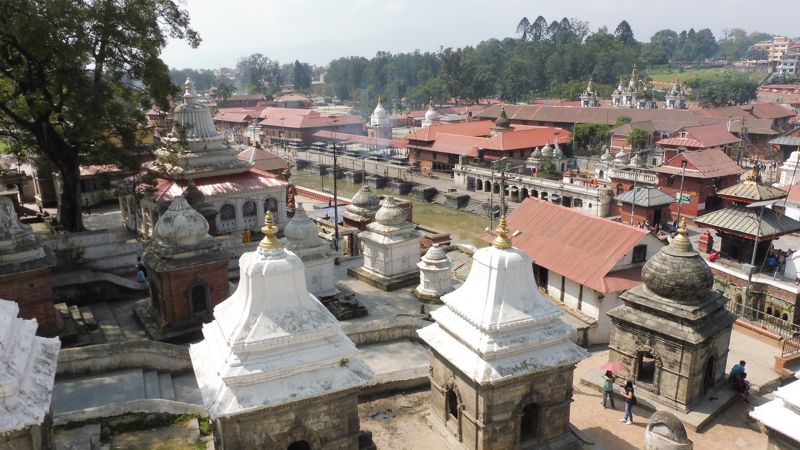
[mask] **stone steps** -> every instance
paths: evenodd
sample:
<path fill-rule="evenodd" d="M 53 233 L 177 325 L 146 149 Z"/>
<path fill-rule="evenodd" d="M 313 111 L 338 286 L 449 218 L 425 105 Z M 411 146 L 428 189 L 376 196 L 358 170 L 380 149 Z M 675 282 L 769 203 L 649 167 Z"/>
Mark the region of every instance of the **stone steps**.
<path fill-rule="evenodd" d="M 90 305 L 90 307 L 97 324 L 99 328 L 102 332 L 106 342 L 121 342 L 126 340 L 115 317 L 109 305 L 105 302 L 101 302 Z"/>

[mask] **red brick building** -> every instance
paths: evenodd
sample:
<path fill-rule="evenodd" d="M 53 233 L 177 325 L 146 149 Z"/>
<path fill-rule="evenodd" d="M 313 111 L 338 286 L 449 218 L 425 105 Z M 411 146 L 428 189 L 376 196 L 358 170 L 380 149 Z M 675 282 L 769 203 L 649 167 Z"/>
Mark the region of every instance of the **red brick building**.
<path fill-rule="evenodd" d="M 670 211 L 676 215 L 680 204 L 681 216 L 692 218 L 720 208 L 722 206 L 720 198 L 716 196 L 717 191 L 737 184 L 740 174 L 744 171 L 737 164 L 722 151 L 718 149 L 708 149 L 704 150 L 683 152 L 665 161 L 662 165 L 650 169 L 658 175 L 657 187 L 664 192 L 677 199 L 677 195 L 681 192 L 681 179 L 683 179 L 683 185 L 682 194 L 689 197 L 689 201 L 682 204 L 675 203 L 670 206 Z"/>
<path fill-rule="evenodd" d="M 262 143 L 280 143 L 284 140 L 301 139 L 306 145 L 314 142 L 314 133 L 323 130 L 346 134 L 366 135 L 364 122 L 360 117 L 352 115 L 323 115 L 316 111 L 311 109 L 285 108 L 267 107 L 262 110 L 259 115 L 262 138 Z"/>
<path fill-rule="evenodd" d="M 656 144 L 664 148 L 664 161 L 668 160 L 683 151 L 711 149 L 714 148 L 722 150 L 725 154 L 733 158 L 737 156 L 731 154 L 731 147 L 741 142 L 741 140 L 729 132 L 722 124 L 715 123 L 706 125 L 683 127 L 671 134 L 666 138 L 659 140 Z"/>

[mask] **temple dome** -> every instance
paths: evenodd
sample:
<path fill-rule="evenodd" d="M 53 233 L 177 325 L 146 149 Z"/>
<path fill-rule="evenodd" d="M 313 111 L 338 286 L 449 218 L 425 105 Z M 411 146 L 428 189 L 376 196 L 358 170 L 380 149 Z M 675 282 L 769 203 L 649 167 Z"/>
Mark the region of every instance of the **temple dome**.
<path fill-rule="evenodd" d="M 600 159 L 605 162 L 609 162 L 613 161 L 614 157 L 611 153 L 608 147 L 609 146 L 604 145 L 604 152 L 601 156 Z"/>
<path fill-rule="evenodd" d="M 563 152 L 560 148 L 558 144 L 556 143 L 554 148 L 553 151 L 553 158 L 557 160 L 559 160 L 563 158 Z"/>
<path fill-rule="evenodd" d="M 380 206 L 380 198 L 372 191 L 368 185 L 362 185 L 358 192 L 351 198 L 351 205 L 357 208 L 369 210 L 377 210 Z"/>
<path fill-rule="evenodd" d="M 548 142 L 544 147 L 543 147 L 541 152 L 543 157 L 552 157 L 553 155 L 553 149 Z"/>
<path fill-rule="evenodd" d="M 398 207 L 394 198 L 392 197 L 386 197 L 381 203 L 381 208 L 376 212 L 375 221 L 383 225 L 399 225 L 406 222 L 406 214 L 404 210 Z"/>
<path fill-rule="evenodd" d="M 495 122 L 495 128 L 509 128 L 511 123 L 510 119 L 508 118 L 505 110 L 503 105 L 501 105 L 501 109 L 499 114 Z"/>
<path fill-rule="evenodd" d="M 434 264 L 442 262 L 447 262 L 448 258 L 445 252 L 439 244 L 435 244 L 430 247 L 426 253 L 422 258 L 423 261 Z"/>
<path fill-rule="evenodd" d="M 425 114 L 425 120 L 431 122 L 436 121 L 439 117 L 438 113 L 434 108 L 434 106 L 432 101 L 429 103 L 429 107 Z"/>
<path fill-rule="evenodd" d="M 284 230 L 284 234 L 288 240 L 297 242 L 302 241 L 308 241 L 313 240 L 318 237 L 318 231 L 316 225 L 307 215 L 305 211 L 302 207 L 302 203 L 298 203 L 296 212 L 293 218 L 286 226 Z"/>
<path fill-rule="evenodd" d="M 614 159 L 614 162 L 621 165 L 627 165 L 629 161 L 628 156 L 624 149 L 621 149 L 616 155 Z"/>
<path fill-rule="evenodd" d="M 383 106 L 380 100 L 379 100 L 373 112 L 374 116 L 382 118 L 386 116 L 386 111 Z"/>
<path fill-rule="evenodd" d="M 194 244 L 202 240 L 208 235 L 209 225 L 205 218 L 198 212 L 190 206 L 185 198 L 182 196 L 174 199 L 168 209 L 159 219 L 154 228 L 154 235 L 155 241 L 163 246 L 186 246 Z"/>
<path fill-rule="evenodd" d="M 712 272 L 705 261 L 698 252 L 694 250 L 688 238 L 684 219 L 683 219 L 678 233 L 669 245 L 663 248 L 644 265 L 641 277 L 646 289 L 662 297 L 679 302 L 701 300 L 707 296 L 712 288 L 714 280 Z"/>

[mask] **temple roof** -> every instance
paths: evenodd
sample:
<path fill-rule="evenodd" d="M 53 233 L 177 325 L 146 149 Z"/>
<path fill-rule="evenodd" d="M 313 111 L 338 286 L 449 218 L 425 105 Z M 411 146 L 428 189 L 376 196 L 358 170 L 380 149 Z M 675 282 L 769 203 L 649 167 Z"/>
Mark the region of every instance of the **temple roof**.
<path fill-rule="evenodd" d="M 761 212 L 758 208 L 749 208 L 735 205 L 706 214 L 695 219 L 696 223 L 702 227 L 711 228 L 752 238 L 758 234 L 759 240 L 774 239 L 782 235 L 800 231 L 800 222 L 789 217 L 778 213 L 772 209 L 764 208 L 759 230 L 759 216 Z"/>
<path fill-rule="evenodd" d="M 747 180 L 716 192 L 719 197 L 747 203 L 785 198 L 788 194 L 788 192 L 780 189 L 762 184 L 754 180 Z"/>
<path fill-rule="evenodd" d="M 18 305 L 13 301 L 0 300 L 0 434 L 34 425 L 41 425 L 49 411 L 60 345 L 59 338 L 45 338 L 36 336 L 37 324 L 36 320 L 26 320 L 17 317 L 19 312 Z"/>
<path fill-rule="evenodd" d="M 635 205 L 647 208 L 668 205 L 676 202 L 675 198 L 656 188 L 646 187 L 637 187 L 636 189 L 627 191 L 615 197 L 616 201 L 629 204 L 634 203 Z"/>

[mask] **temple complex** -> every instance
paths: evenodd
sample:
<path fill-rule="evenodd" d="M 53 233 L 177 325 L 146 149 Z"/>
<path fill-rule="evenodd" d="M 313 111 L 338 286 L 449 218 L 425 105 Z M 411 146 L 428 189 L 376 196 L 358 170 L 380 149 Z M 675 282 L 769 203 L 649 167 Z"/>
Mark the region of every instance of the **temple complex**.
<path fill-rule="evenodd" d="M 156 161 L 149 166 L 150 173 L 156 178 L 153 184 L 154 193 L 137 202 L 133 195 L 120 196 L 123 225 L 130 230 L 135 230 L 141 235 L 150 237 L 158 218 L 166 209 L 173 199 L 183 194 L 191 179 L 218 213 L 211 228 L 224 233 L 240 232 L 246 229 L 255 229 L 263 222 L 266 211 L 272 212 L 278 224 L 284 225 L 288 221 L 287 210 L 287 182 L 274 174 L 262 171 L 254 167 L 252 162 L 238 160 L 238 151 L 227 144 L 224 136 L 216 130 L 208 106 L 200 102 L 192 80 L 188 78 L 184 86 L 183 103 L 175 108 L 173 129 L 171 133 L 162 139 L 164 146 L 156 152 Z M 144 189 L 141 176 L 128 180 L 136 191 Z"/>
<path fill-rule="evenodd" d="M 18 317 L 19 307 L 17 303 L 0 299 L 0 448 L 12 450 L 33 450 L 54 448 L 51 409 L 51 400 L 60 346 L 60 341 L 56 338 L 36 337 L 37 323 L 35 319 L 27 320 Z"/>
<path fill-rule="evenodd" d="M 304 264 L 306 284 L 309 292 L 318 298 L 336 295 L 339 291 L 336 287 L 336 282 L 334 270 L 334 262 L 336 254 L 331 248 L 329 243 L 318 235 L 317 225 L 307 215 L 301 204 L 298 204 L 296 212 L 284 230 L 285 237 L 284 242 L 287 249 L 299 257 Z"/>
<path fill-rule="evenodd" d="M 543 297 L 537 289 L 528 255 L 512 247 L 504 215 L 500 221 L 492 246 L 478 250 L 474 255 L 472 269 L 462 287 L 442 297 L 444 306 L 431 313 L 435 323 L 418 331 L 419 337 L 431 347 L 431 424 L 441 433 L 453 436 L 464 448 L 481 450 L 527 448 L 572 448 L 578 444 L 569 429 L 570 404 L 572 400 L 573 373 L 576 363 L 589 355 L 569 339 L 572 328 L 558 318 L 564 312 Z"/>
<path fill-rule="evenodd" d="M 381 203 L 381 208 L 375 213 L 375 221 L 367 225 L 365 230 L 358 234 L 362 246 L 363 266 L 355 268 L 348 269 L 348 274 L 383 290 L 388 291 L 417 284 L 419 279 L 417 263 L 420 259 L 420 234 L 416 229 L 416 225 L 406 220 L 406 212 L 397 205 L 393 197 L 387 197 Z"/>
<path fill-rule="evenodd" d="M 50 276 L 50 270 L 55 264 L 55 259 L 51 253 L 32 232 L 30 228 L 19 221 L 12 202 L 8 198 L 0 197 L 0 297 L 15 301 L 19 307 L 21 317 L 25 319 L 36 319 L 39 324 L 39 333 L 43 335 L 54 335 L 62 329 L 62 318 L 54 306 L 54 296 Z"/>
<path fill-rule="evenodd" d="M 152 310 L 157 314 L 161 333 L 167 334 L 182 329 L 199 329 L 199 325 L 210 320 L 213 308 L 228 296 L 228 262 L 232 256 L 229 252 L 221 250 L 220 242 L 208 235 L 209 225 L 205 218 L 197 211 L 191 207 L 183 195 L 173 199 L 171 204 L 155 225 L 153 237 L 143 256 L 143 262 L 147 270 Z"/>
<path fill-rule="evenodd" d="M 439 298 L 453 290 L 453 285 L 451 278 L 452 263 L 443 249 L 437 244 L 433 244 L 417 264 L 420 274 L 420 284 L 414 289 L 414 293 L 421 301 L 427 301 L 438 302 Z"/>
<path fill-rule="evenodd" d="M 262 229 L 265 236 L 256 251 L 243 254 L 240 260 L 240 282 L 235 293 L 214 309 L 214 321 L 203 326 L 204 340 L 191 346 L 190 354 L 205 408 L 211 419 L 216 448 L 315 449 L 350 450 L 358 448 L 359 426 L 357 393 L 372 377 L 372 372 L 358 356 L 355 345 L 342 331 L 338 322 L 307 289 L 303 263 L 300 258 L 284 247 L 275 235 L 279 229 L 273 225 L 271 215 L 267 213 L 266 224 Z"/>
<path fill-rule="evenodd" d="M 624 363 L 635 382 L 637 397 L 654 405 L 661 405 L 687 413 L 698 400 L 724 380 L 731 330 L 736 317 L 725 309 L 727 299 L 719 292 L 712 289 L 714 278 L 706 262 L 693 248 L 687 236 L 686 219 L 682 219 L 678 233 L 669 245 L 663 248 L 645 264 L 641 271 L 644 284 L 630 289 L 619 296 L 623 304 L 606 313 L 611 317 L 612 329 L 609 351 L 609 360 Z"/>

